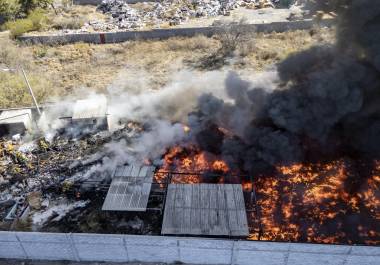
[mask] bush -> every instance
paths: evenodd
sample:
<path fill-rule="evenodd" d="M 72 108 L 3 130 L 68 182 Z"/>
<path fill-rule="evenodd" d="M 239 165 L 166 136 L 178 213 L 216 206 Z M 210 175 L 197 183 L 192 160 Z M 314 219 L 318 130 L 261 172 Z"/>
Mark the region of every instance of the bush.
<path fill-rule="evenodd" d="M 20 20 L 12 21 L 5 23 L 5 28 L 10 30 L 10 35 L 12 38 L 16 38 L 20 36 L 25 33 L 33 30 L 33 24 L 31 20 L 29 19 L 18 19 Z"/>
<path fill-rule="evenodd" d="M 32 21 L 33 26 L 33 30 L 36 31 L 41 30 L 46 23 L 47 22 L 47 18 L 44 11 L 41 9 L 35 9 L 29 14 L 27 18 Z"/>
<path fill-rule="evenodd" d="M 18 15 L 19 14 L 21 9 L 21 4 L 17 1 L 19 0 L 1 0 L 0 3 L 0 17 L 1 17 L 6 20 L 8 20 L 15 19 Z"/>
<path fill-rule="evenodd" d="M 203 70 L 214 70 L 218 69 L 222 67 L 227 63 L 227 59 L 232 57 L 236 55 L 245 56 L 252 52 L 255 48 L 254 40 L 255 30 L 252 26 L 246 24 L 244 19 L 243 19 L 237 23 L 236 22 L 228 23 L 223 23 L 220 25 L 220 29 L 216 36 L 220 43 L 220 48 L 203 58 L 201 58 L 200 62 L 197 67 Z"/>
<path fill-rule="evenodd" d="M 4 28 L 10 30 L 11 36 L 12 38 L 16 38 L 27 32 L 40 30 L 44 25 L 46 21 L 46 17 L 43 11 L 39 9 L 37 9 L 30 13 L 30 14 L 27 18 L 23 19 L 19 19 L 14 21 L 9 21 L 5 23 Z"/>
<path fill-rule="evenodd" d="M 53 0 L 19 0 L 19 3 L 20 1 L 22 11 L 26 14 L 30 13 L 32 10 L 40 8 L 45 9 L 53 3 Z"/>
<path fill-rule="evenodd" d="M 77 18 L 68 18 L 60 17 L 62 18 L 57 18 L 54 22 L 53 28 L 58 29 L 56 30 L 69 29 L 80 29 L 84 24 L 84 20 L 76 17 Z"/>

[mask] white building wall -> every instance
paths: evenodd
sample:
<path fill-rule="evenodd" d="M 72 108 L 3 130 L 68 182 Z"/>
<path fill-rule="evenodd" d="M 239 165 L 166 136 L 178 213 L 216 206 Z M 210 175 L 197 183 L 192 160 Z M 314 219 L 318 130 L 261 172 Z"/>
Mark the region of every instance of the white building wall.
<path fill-rule="evenodd" d="M 246 241 L 214 239 L 170 237 L 156 236 L 117 235 L 95 234 L 74 234 L 52 233 L 22 232 L 5 232 L 0 232 L 0 258 L 25 259 L 85 261 L 107 261 L 126 262 L 130 261 L 151 262 L 162 262 L 173 263 L 177 262 L 199 264 L 261 265 L 380 265 L 380 247 L 332 245 Z"/>

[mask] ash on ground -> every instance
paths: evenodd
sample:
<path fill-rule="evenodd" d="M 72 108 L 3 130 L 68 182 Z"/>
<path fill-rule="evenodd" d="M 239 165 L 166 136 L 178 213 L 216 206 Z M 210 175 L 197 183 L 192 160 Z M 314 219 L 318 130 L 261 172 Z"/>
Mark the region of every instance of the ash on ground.
<path fill-rule="evenodd" d="M 148 234 L 159 233 L 160 214 L 155 215 L 143 213 L 113 212 L 104 212 L 100 210 L 108 189 L 103 187 L 111 182 L 111 173 L 106 171 L 99 176 L 99 172 L 91 175 L 91 168 L 102 163 L 107 154 L 104 145 L 112 141 L 123 139 L 127 142 L 139 133 L 139 127 L 129 124 L 114 132 L 103 131 L 93 134 L 84 135 L 74 139 L 62 133 L 49 142 L 42 137 L 32 141 L 23 140 L 19 137 L 15 137 L 11 140 L 4 138 L 0 140 L 0 230 L 42 231 L 61 232 L 86 232 L 109 233 Z"/>

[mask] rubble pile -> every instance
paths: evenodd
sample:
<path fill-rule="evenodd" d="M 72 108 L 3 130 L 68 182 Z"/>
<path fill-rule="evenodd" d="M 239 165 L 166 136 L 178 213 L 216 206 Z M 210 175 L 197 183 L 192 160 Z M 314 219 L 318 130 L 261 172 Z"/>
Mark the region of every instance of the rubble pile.
<path fill-rule="evenodd" d="M 104 0 L 97 8 L 102 12 L 110 15 L 110 19 L 107 23 L 95 22 L 89 22 L 86 26 L 90 26 L 97 30 L 126 29 L 135 29 L 150 26 L 158 26 L 167 22 L 170 25 L 177 25 L 192 18 L 203 17 L 211 17 L 221 15 L 229 15 L 231 10 L 241 7 L 252 8 L 274 7 L 278 1 L 274 0 L 191 0 L 164 0 L 160 2 L 147 2 L 139 3 L 139 7 L 144 6 L 144 8 L 138 8 L 133 5 L 128 4 L 122 0 Z"/>

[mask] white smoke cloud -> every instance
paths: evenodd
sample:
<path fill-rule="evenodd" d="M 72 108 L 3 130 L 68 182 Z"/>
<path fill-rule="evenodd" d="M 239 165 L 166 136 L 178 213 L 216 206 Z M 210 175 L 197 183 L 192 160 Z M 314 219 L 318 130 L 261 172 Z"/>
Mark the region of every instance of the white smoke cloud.
<path fill-rule="evenodd" d="M 115 82 L 107 88 L 108 94 L 102 95 L 87 92 L 60 100 L 60 103 L 47 110 L 40 122 L 42 129 L 49 138 L 60 128 L 68 126 L 67 121 L 59 118 L 72 116 L 75 103 L 78 99 L 85 100 L 80 102 L 89 102 L 93 105 L 101 104 L 106 96 L 108 107 L 107 111 L 109 124 L 111 129 L 117 129 L 122 124 L 132 121 L 149 125 L 137 135 L 105 144 L 95 156 L 101 157 L 100 162 L 90 167 L 85 173 L 74 176 L 74 179 L 101 178 L 111 175 L 115 168 L 119 165 L 134 163 L 141 164 L 147 159 L 153 161 L 161 158 L 167 147 L 182 143 L 188 136 L 183 129 L 183 123 L 187 123 L 188 114 L 197 107 L 199 97 L 204 94 L 211 94 L 215 97 L 234 103 L 232 98 L 227 94 L 232 92 L 225 88 L 231 84 L 226 83 L 228 71 L 214 71 L 202 73 L 187 70 L 179 72 L 173 76 L 171 81 L 159 90 L 149 89 L 149 84 L 143 75 L 135 74 L 136 81 L 128 75 L 123 83 L 123 75 L 119 76 Z M 269 91 L 275 88 L 278 78 L 276 70 L 271 70 L 266 72 L 250 76 L 250 87 L 264 87 Z M 81 133 L 81 127 L 75 127 L 70 130 L 77 130 L 76 135 Z M 83 104 L 82 111 L 94 107 Z"/>

